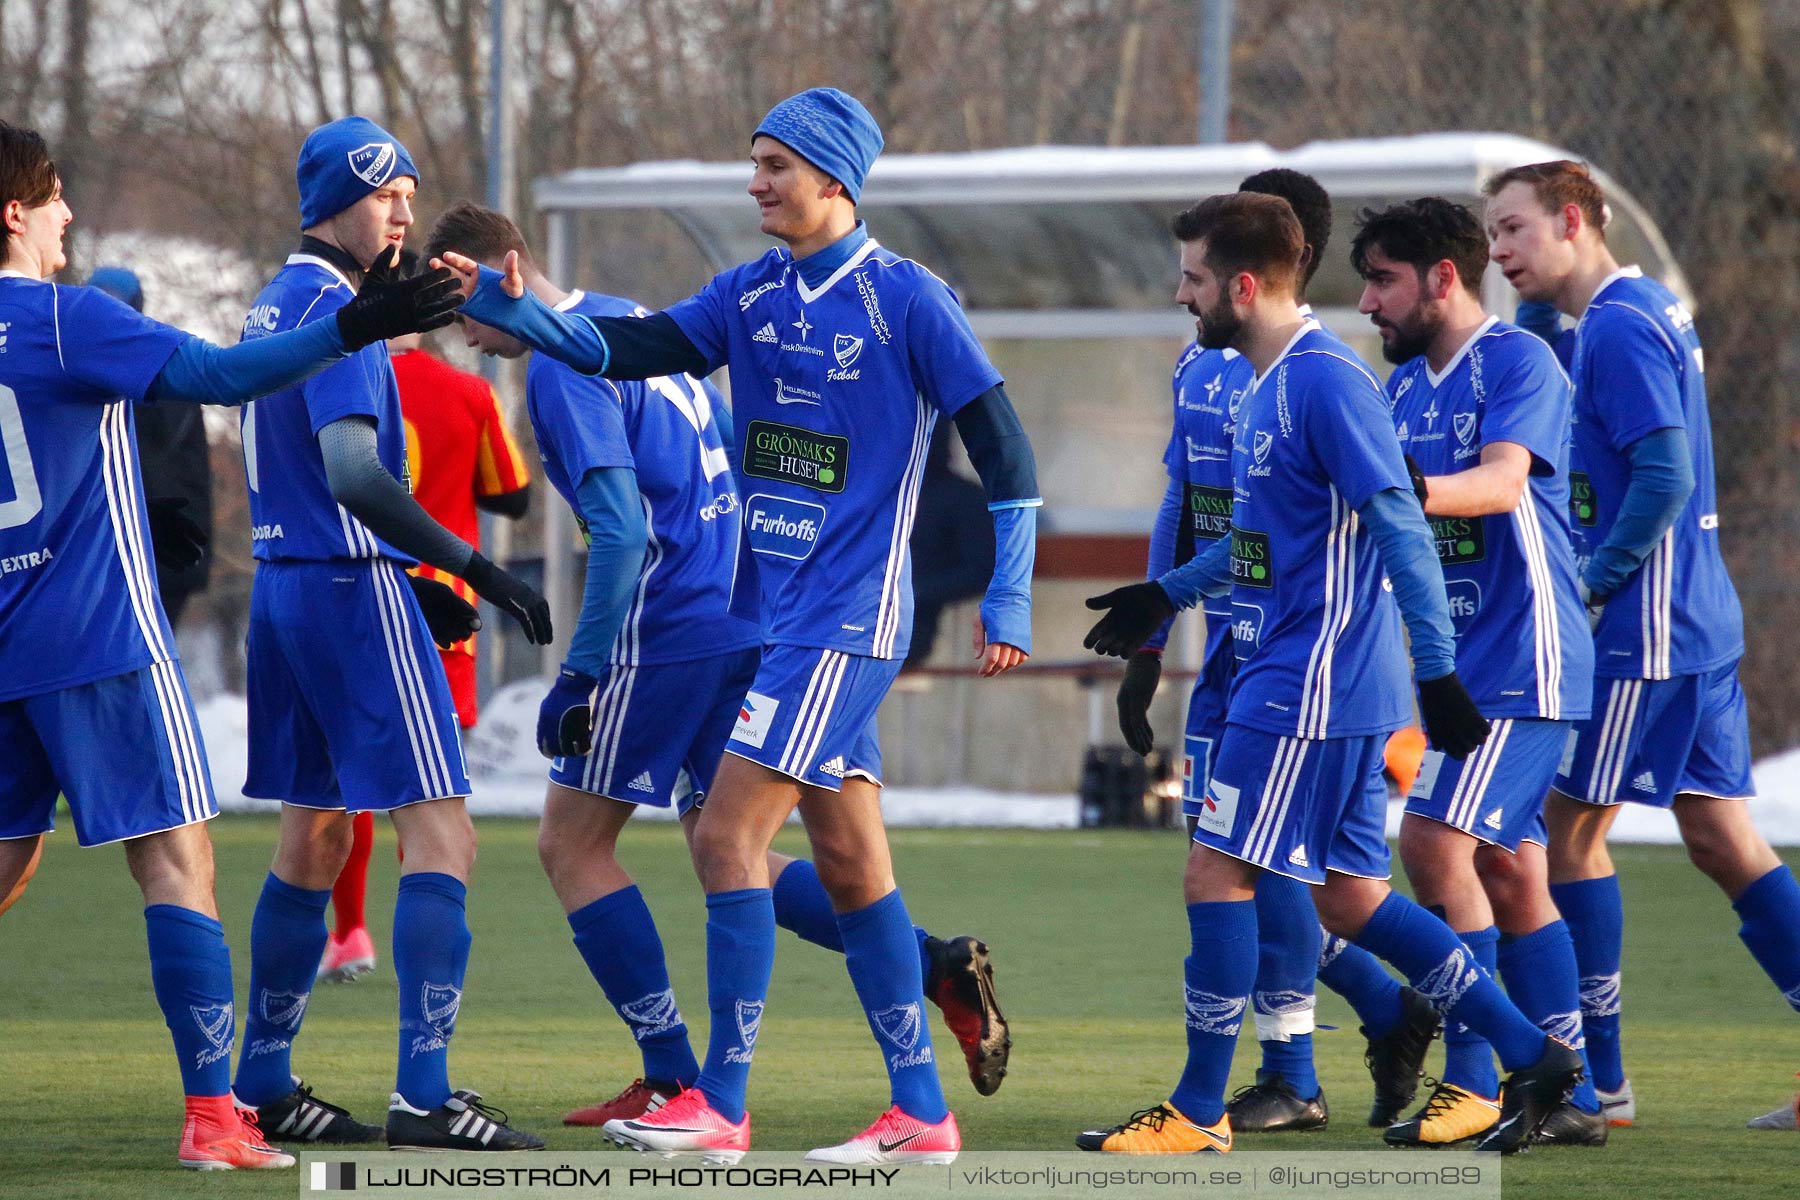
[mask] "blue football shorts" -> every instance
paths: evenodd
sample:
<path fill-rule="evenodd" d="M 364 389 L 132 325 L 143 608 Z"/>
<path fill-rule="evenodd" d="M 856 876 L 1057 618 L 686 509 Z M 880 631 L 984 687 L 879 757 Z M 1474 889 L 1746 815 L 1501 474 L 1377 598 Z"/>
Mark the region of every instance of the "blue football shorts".
<path fill-rule="evenodd" d="M 745 695 L 726 750 L 807 784 L 837 791 L 845 777 L 861 776 L 879 785 L 881 760 L 877 729 L 877 710 L 901 668 L 901 660 L 866 657 L 813 647 L 765 645 L 755 677 Z"/>
<path fill-rule="evenodd" d="M 470 794 L 456 711 L 440 658 L 403 569 L 388 559 L 320 562 L 258 562 L 253 585 L 247 645 L 248 774 L 244 795 L 318 809 L 385 811 L 424 801 Z"/>
<path fill-rule="evenodd" d="M 136 838 L 209 819 L 218 813 L 201 735 L 179 662 L 171 660 L 96 681 L 0 703 L 0 839 L 28 838 L 52 831 L 58 793 L 68 797 L 79 845 L 92 846 Z"/>
<path fill-rule="evenodd" d="M 1377 879 L 1389 879 L 1389 856 L 1385 836 L 1386 790 L 1370 786 L 1381 772 L 1386 735 L 1317 739 L 1277 735 L 1232 723 L 1223 737 L 1193 835 L 1195 842 L 1255 865 L 1314 885 L 1325 882 L 1327 871 Z"/>
<path fill-rule="evenodd" d="M 1451 826 L 1481 841 L 1515 853 L 1522 841 L 1547 846 L 1542 805 L 1575 727 L 1572 722 L 1506 718 L 1492 720 L 1489 738 L 1474 752 L 1460 762 L 1435 749 L 1426 750 L 1404 811 Z"/>
<path fill-rule="evenodd" d="M 754 680 L 760 655 L 756 647 L 701 659 L 640 666 L 613 666 L 599 681 L 594 712 L 593 747 L 587 756 L 554 758 L 548 777 L 560 786 L 629 803 L 665 808 L 675 805 L 680 815 L 701 805 L 711 785 L 721 754 L 738 720 L 744 694 Z"/>
<path fill-rule="evenodd" d="M 1747 799 L 1754 796 L 1746 703 L 1734 662 L 1706 673 L 1656 680 L 1595 678 L 1593 716 L 1577 725 L 1556 776 L 1555 789 L 1576 800 L 1604 806 L 1628 801 L 1666 808 L 1682 793 L 1722 799 Z"/>

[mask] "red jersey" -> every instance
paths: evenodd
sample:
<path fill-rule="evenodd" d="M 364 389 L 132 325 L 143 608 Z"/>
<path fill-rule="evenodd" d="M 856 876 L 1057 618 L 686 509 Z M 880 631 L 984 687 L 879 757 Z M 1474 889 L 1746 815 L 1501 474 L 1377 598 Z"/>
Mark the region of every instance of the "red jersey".
<path fill-rule="evenodd" d="M 456 535 L 479 548 L 479 521 L 476 499 L 516 491 L 528 485 L 530 473 L 486 379 L 453 367 L 421 350 L 394 355 L 391 361 L 397 379 L 406 432 L 408 466 L 415 498 L 429 514 Z M 462 580 L 423 564 L 417 573 L 446 583 L 472 604 L 476 594 Z M 446 654 L 474 655 L 474 637 L 454 645 Z"/>

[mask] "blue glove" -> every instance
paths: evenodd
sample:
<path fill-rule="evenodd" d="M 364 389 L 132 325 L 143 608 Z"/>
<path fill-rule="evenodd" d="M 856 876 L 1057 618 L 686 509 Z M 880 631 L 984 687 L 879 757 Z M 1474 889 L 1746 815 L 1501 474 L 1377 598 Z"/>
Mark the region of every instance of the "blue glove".
<path fill-rule="evenodd" d="M 598 679 L 564 665 L 540 707 L 537 730 L 537 742 L 540 753 L 549 758 L 586 756 L 592 745 L 592 711 Z"/>

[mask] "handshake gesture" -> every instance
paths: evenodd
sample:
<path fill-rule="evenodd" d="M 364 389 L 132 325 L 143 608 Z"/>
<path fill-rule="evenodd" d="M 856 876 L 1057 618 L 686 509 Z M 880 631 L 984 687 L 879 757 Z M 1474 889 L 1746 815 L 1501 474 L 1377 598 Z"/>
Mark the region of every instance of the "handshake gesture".
<path fill-rule="evenodd" d="M 399 272 L 399 247 L 389 246 L 368 270 L 355 298 L 336 312 L 338 329 L 347 349 L 353 352 L 380 341 L 416 332 L 426 332 L 449 324 L 464 299 L 454 274 L 442 266 L 404 279 Z"/>

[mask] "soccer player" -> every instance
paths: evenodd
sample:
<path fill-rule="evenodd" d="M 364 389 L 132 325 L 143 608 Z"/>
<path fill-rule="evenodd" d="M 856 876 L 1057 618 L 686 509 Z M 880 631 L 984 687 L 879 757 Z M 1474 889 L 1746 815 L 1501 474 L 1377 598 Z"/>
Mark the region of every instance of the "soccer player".
<path fill-rule="evenodd" d="M 1238 349 L 1257 371 L 1234 432 L 1231 535 L 1165 576 L 1091 599 L 1090 607 L 1109 610 L 1086 639 L 1099 653 L 1129 655 L 1175 610 L 1232 587 L 1234 649 L 1239 659 L 1225 730 L 1197 822 L 1185 882 L 1193 950 L 1186 962 L 1187 1069 L 1170 1097 L 1111 1128 L 1086 1131 L 1076 1139 L 1082 1149 L 1129 1153 L 1227 1152 L 1233 1143 L 1224 1090 L 1241 1022 L 1257 975 L 1255 881 L 1273 866 L 1316 885 L 1315 898 L 1326 928 L 1393 962 L 1446 1019 L 1462 1020 L 1489 1036 L 1509 1070 L 1502 1121 L 1480 1146 L 1516 1151 L 1573 1086 L 1582 1070 L 1577 1052 L 1540 1031 L 1511 1004 L 1442 921 L 1389 888 L 1383 812 L 1365 786 L 1389 733 L 1409 723 L 1412 703 L 1399 624 L 1405 616 L 1424 726 L 1440 748 L 1460 759 L 1482 744 L 1489 728 L 1456 675 L 1447 603 L 1428 528 L 1413 494 L 1378 382 L 1297 309 L 1296 294 L 1306 243 L 1290 204 L 1277 198 L 1240 193 L 1210 198 L 1175 218 L 1183 277 L 1176 299 L 1195 314 L 1202 346 Z"/>
<path fill-rule="evenodd" d="M 1738 935 L 1788 1003 L 1800 1011 L 1800 886 L 1755 827 L 1744 802 L 1753 792 L 1746 706 L 1736 672 L 1744 643 L 1739 602 L 1720 553 L 1711 435 L 1701 347 L 1691 314 L 1668 289 L 1614 258 L 1605 239 L 1605 197 L 1585 166 L 1566 160 L 1524 165 L 1489 180 L 1486 222 L 1492 258 L 1525 301 L 1548 302 L 1579 321 L 1574 345 L 1573 532 L 1582 592 L 1595 630 L 1595 677 L 1592 707 L 1546 804 L 1551 892 L 1575 939 L 1585 1036 L 1600 1098 L 1612 1124 L 1630 1124 L 1636 1108 L 1620 1050 L 1622 902 L 1605 837 L 1623 801 L 1671 809 L 1691 859 L 1730 899 L 1741 923 Z"/>
<path fill-rule="evenodd" d="M 1510 997 L 1541 1028 L 1582 1049 L 1574 944 L 1549 895 L 1542 806 L 1575 721 L 1589 715 L 1593 646 L 1579 600 L 1568 530 L 1569 381 L 1542 340 L 1485 312 L 1479 299 L 1488 248 L 1482 225 L 1466 207 L 1431 196 L 1363 215 L 1352 248 L 1352 262 L 1365 284 L 1358 305 L 1380 332 L 1385 357 L 1397 365 L 1385 384 L 1399 438 L 1436 542 L 1457 637 L 1457 668 L 1493 730 L 1483 747 L 1464 761 L 1428 749 L 1409 797 L 1398 843 L 1417 900 L 1440 914 L 1488 972 L 1501 971 Z M 1482 1135 L 1499 1119 L 1498 1081 L 1489 1044 L 1461 1023 L 1447 1029 L 1443 1079 L 1419 1113 L 1385 1132 L 1390 1143 L 1446 1146 Z M 1608 1131 L 1591 1083 L 1585 1080 L 1534 1136 L 1544 1143 L 1603 1145 Z"/>
<path fill-rule="evenodd" d="M 729 411 L 712 385 L 688 375 L 616 382 L 588 377 L 546 356 L 536 355 L 527 370 L 527 406 L 549 481 L 576 512 L 589 541 L 583 608 L 563 670 L 540 708 L 539 745 L 554 761 L 539 839 L 540 857 L 569 918 L 577 949 L 640 1046 L 645 1074 L 612 1100 L 568 1114 L 565 1124 L 597 1126 L 639 1116 L 693 1084 L 698 1070 L 671 988 L 653 917 L 617 857 L 617 836 L 638 805 L 676 806 L 689 838 L 759 662 L 760 633 L 755 623 L 729 611 L 740 538 L 741 499 L 728 468 Z M 972 937 L 938 939 L 917 928 L 925 995 L 939 1006 L 961 1045 L 977 1092 L 992 1095 L 1004 1078 L 1008 1037 L 993 991 L 987 947 Z M 561 311 L 597 316 L 644 315 L 646 310 L 625 299 L 559 288 L 542 274 L 514 222 L 497 212 L 464 203 L 441 216 L 426 249 L 434 258 L 453 248 L 489 266 L 516 252 L 523 280 L 534 296 Z M 830 900 L 812 863 L 768 852 L 776 925 L 840 953 L 845 949 Z M 472 319 L 462 322 L 470 346 L 514 358 L 528 350 L 521 340 Z"/>
<path fill-rule="evenodd" d="M 481 547 L 478 509 L 516 520 L 524 516 L 528 508 L 530 474 L 487 380 L 451 366 L 423 349 L 423 335 L 411 334 L 387 342 L 406 428 L 407 467 L 415 498 L 430 516 L 478 551 Z M 318 975 L 327 982 L 345 982 L 375 969 L 376 953 L 366 926 L 365 901 L 374 830 L 374 813 L 367 810 L 354 814 L 352 850 L 332 889 L 333 926 Z M 473 729 L 478 719 L 476 636 L 438 649 L 462 729 Z M 421 563 L 412 574 L 444 585 L 472 605 L 477 595 L 467 583 L 443 570 Z M 402 251 L 400 270 L 408 277 L 417 272 L 420 259 L 413 250 Z"/>
<path fill-rule="evenodd" d="M 48 281 L 65 266 L 63 237 L 72 215 L 46 144 L 36 132 L 0 122 L 0 352 L 0 722 L 0 896 L 11 896 L 39 854 L 60 793 L 66 794 L 82 846 L 123 843 L 125 862 L 143 893 L 153 989 L 175 1044 L 187 1104 L 178 1157 L 183 1167 L 205 1170 L 290 1167 L 294 1159 L 266 1145 L 253 1119 L 233 1108 L 228 1080 L 235 1027 L 230 961 L 214 899 L 212 850 L 205 822 L 218 813 L 198 726 L 158 591 L 134 438 L 134 403 L 234 403 L 318 371 L 387 336 L 447 320 L 456 295 L 439 278 L 376 286 L 337 312 L 335 320 L 226 350 L 149 319 L 96 289 L 62 287 Z"/>
<path fill-rule="evenodd" d="M 1361 1016 L 1377 1095 L 1369 1124 L 1385 1128 L 1414 1097 L 1424 1058 L 1440 1021 L 1423 997 L 1397 983 L 1369 953 L 1321 931 L 1308 884 L 1272 871 L 1257 880 L 1258 978 L 1252 1001 L 1263 1056 L 1254 1084 L 1236 1093 L 1228 1107 L 1235 1132 L 1286 1132 L 1324 1128 L 1329 1114 L 1312 1059 L 1316 976 L 1343 994 Z M 1174 375 L 1174 424 L 1163 461 L 1170 479 L 1153 529 L 1147 578 L 1155 579 L 1230 531 L 1231 447 L 1238 414 L 1255 378 L 1249 360 L 1231 348 L 1208 349 L 1195 340 L 1179 358 Z M 1186 717 L 1183 810 L 1192 834 L 1226 720 L 1228 693 L 1235 673 L 1230 604 L 1222 599 L 1205 602 L 1206 640 L 1202 670 L 1194 685 Z M 1302 315 L 1312 315 L 1304 296 L 1330 238 L 1331 208 L 1329 196 L 1312 176 L 1280 167 L 1251 175 L 1240 183 L 1240 192 L 1281 196 L 1293 207 L 1307 242 L 1297 296 Z M 1116 698 L 1121 730 L 1131 748 L 1147 754 L 1154 743 L 1147 712 L 1159 682 L 1167 622 L 1129 660 Z M 1386 803 L 1386 785 L 1379 766 L 1368 780 L 1373 793 Z"/>
<path fill-rule="evenodd" d="M 760 580 L 763 653 L 693 839 L 708 906 L 709 1047 L 698 1083 L 652 1114 L 606 1126 L 616 1139 L 645 1149 L 735 1161 L 750 1143 L 744 1095 L 772 967 L 776 923 L 767 852 L 784 818 L 799 806 L 841 934 L 847 965 L 889 1073 L 893 1106 L 855 1139 L 811 1154 L 835 1162 L 951 1161 L 961 1139 L 939 1087 L 922 997 L 917 936 L 895 883 L 879 806 L 880 757 L 874 716 L 906 653 L 911 605 L 906 543 L 925 455 L 938 416 L 952 416 L 987 491 L 996 526 L 996 573 L 982 605 L 981 675 L 995 676 L 1023 662 L 1029 649 L 1029 585 L 1039 501 L 1030 447 L 1010 403 L 949 288 L 924 268 L 879 247 L 856 218 L 855 204 L 882 137 L 862 104 L 836 89 L 811 89 L 777 104 L 753 133 L 751 193 L 761 210 L 761 228 L 785 245 L 716 277 L 695 296 L 648 318 L 564 316 L 527 293 L 515 266 L 500 274 L 450 256 L 478 306 L 468 314 L 580 369 L 618 378 L 709 372 L 729 364 L 744 487 L 744 537 Z"/>
<path fill-rule="evenodd" d="M 256 563 L 247 651 L 249 758 L 245 795 L 282 802 L 279 842 L 252 924 L 250 1008 L 233 1090 L 274 1137 L 311 1142 L 378 1142 L 384 1132 L 319 1099 L 291 1072 L 290 1057 L 326 941 L 324 908 L 351 846 L 353 810 L 387 811 L 405 857 L 395 910 L 393 951 L 400 1012 L 397 1076 L 384 1133 L 389 1146 L 419 1149 L 507 1150 L 541 1148 L 541 1140 L 512 1128 L 474 1092 L 450 1088 L 446 1053 L 458 1016 L 470 942 L 463 909 L 476 840 L 463 802 L 469 790 L 454 707 L 433 643 L 460 640 L 476 628 L 473 610 L 445 586 L 405 574 L 416 560 L 452 572 L 518 620 L 534 643 L 552 636 L 545 600 L 431 519 L 407 493 L 402 415 L 386 346 L 371 346 L 301 386 L 282 389 L 245 407 L 243 437 Z M 405 148 L 387 132 L 361 117 L 345 117 L 311 131 L 298 157 L 301 246 L 258 297 L 244 324 L 246 341 L 319 321 L 356 298 L 360 288 L 396 275 L 397 253 L 411 223 L 417 172 Z"/>

